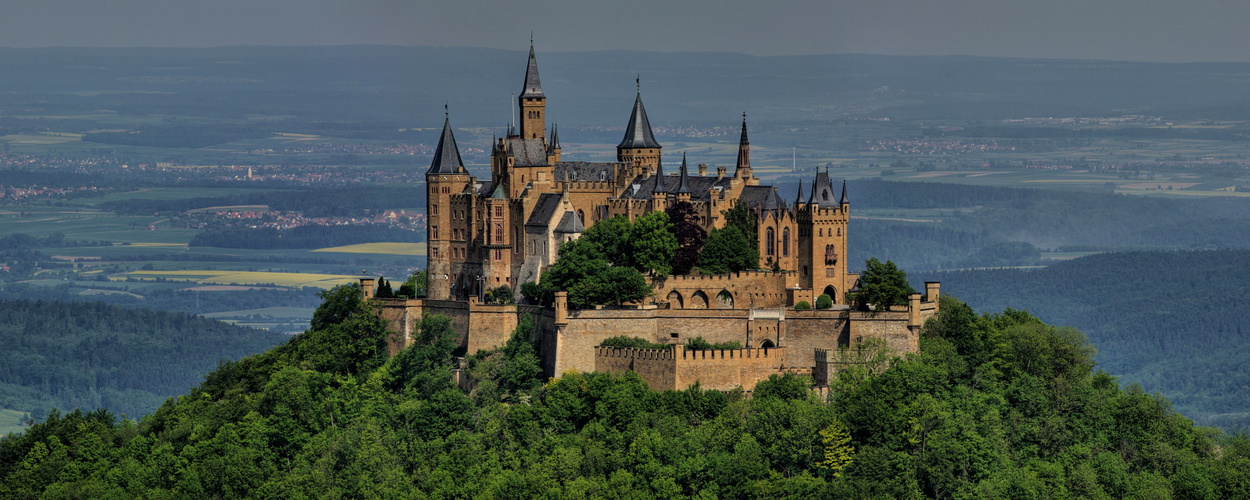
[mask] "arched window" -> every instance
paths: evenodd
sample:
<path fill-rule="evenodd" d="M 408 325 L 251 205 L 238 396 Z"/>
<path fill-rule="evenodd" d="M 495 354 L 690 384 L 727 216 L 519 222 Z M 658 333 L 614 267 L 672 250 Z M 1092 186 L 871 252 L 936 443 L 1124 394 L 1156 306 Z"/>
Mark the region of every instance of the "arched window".
<path fill-rule="evenodd" d="M 766 256 L 774 256 L 776 243 L 775 238 L 775 232 L 773 228 L 769 227 L 766 231 Z"/>
<path fill-rule="evenodd" d="M 578 209 L 577 214 L 579 221 L 585 228 L 585 216 L 583 210 Z"/>
<path fill-rule="evenodd" d="M 783 229 L 782 255 L 788 257 L 790 254 L 790 230 L 788 227 Z"/>
<path fill-rule="evenodd" d="M 431 226 L 432 239 L 438 239 L 439 237 L 439 231 L 438 226 Z"/>
<path fill-rule="evenodd" d="M 502 244 L 504 241 L 504 232 L 502 224 L 495 223 L 495 233 L 494 244 Z"/>

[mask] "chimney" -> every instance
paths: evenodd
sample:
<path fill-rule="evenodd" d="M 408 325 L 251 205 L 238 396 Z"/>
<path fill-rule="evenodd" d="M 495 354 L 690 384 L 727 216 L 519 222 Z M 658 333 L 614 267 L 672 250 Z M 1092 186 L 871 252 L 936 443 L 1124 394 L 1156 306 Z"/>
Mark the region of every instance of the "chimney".
<path fill-rule="evenodd" d="M 707 173 L 707 164 L 705 163 L 700 163 L 697 167 L 699 176 L 705 176 Z"/>

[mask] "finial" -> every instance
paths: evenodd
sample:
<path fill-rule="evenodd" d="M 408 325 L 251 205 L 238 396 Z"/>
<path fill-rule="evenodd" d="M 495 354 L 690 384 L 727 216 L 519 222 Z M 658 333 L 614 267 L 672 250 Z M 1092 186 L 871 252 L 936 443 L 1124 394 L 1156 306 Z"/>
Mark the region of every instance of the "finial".
<path fill-rule="evenodd" d="M 531 31 L 530 36 L 530 40 L 531 48 L 533 47 L 534 43 L 534 38 L 533 31 Z"/>
<path fill-rule="evenodd" d="M 445 110 L 445 118 L 449 119 L 449 108 L 447 103 L 446 102 L 444 106 Z"/>
<path fill-rule="evenodd" d="M 640 93 L 640 74 L 637 74 L 636 77 L 636 82 L 637 92 Z"/>
<path fill-rule="evenodd" d="M 746 117 L 747 115 L 745 111 L 743 111 L 742 116 L 743 116 L 743 120 L 744 122 L 746 121 Z"/>

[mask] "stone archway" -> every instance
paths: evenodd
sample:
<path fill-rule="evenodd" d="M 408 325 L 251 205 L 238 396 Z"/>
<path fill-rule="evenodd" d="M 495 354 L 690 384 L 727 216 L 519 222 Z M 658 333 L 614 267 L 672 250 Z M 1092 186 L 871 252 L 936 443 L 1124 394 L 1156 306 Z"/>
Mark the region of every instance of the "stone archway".
<path fill-rule="evenodd" d="M 831 285 L 827 285 L 824 289 L 822 293 L 830 296 L 834 303 L 838 303 L 838 299 L 836 289 Z"/>
<path fill-rule="evenodd" d="M 760 348 L 764 349 L 768 349 L 775 348 L 775 345 L 771 339 L 764 339 L 760 344 Z"/>
<path fill-rule="evenodd" d="M 670 309 L 682 309 L 684 306 L 684 301 L 680 293 L 674 290 L 669 293 L 667 297 L 668 303 Z"/>
<path fill-rule="evenodd" d="M 734 299 L 732 294 L 726 290 L 722 290 L 717 294 L 716 299 L 717 309 L 734 309 Z"/>
<path fill-rule="evenodd" d="M 703 291 L 699 290 L 692 294 L 688 308 L 693 309 L 707 309 L 709 302 L 707 295 Z"/>

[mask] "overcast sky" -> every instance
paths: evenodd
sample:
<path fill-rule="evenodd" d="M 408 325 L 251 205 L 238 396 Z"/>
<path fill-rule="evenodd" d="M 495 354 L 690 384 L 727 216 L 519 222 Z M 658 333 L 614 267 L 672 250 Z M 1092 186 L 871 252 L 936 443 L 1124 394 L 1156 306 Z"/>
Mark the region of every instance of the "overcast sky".
<path fill-rule="evenodd" d="M 1250 61 L 1250 0 L 615 0 L 436 0 L 4 0 L 0 15 L 0 47 L 133 46 L 316 45 L 370 44 L 461 46 L 525 49 L 531 30 L 541 51 L 579 51 L 622 49 L 673 51 L 724 51 L 763 55 L 858 53 L 913 55 L 963 55 L 1165 61 Z"/>

